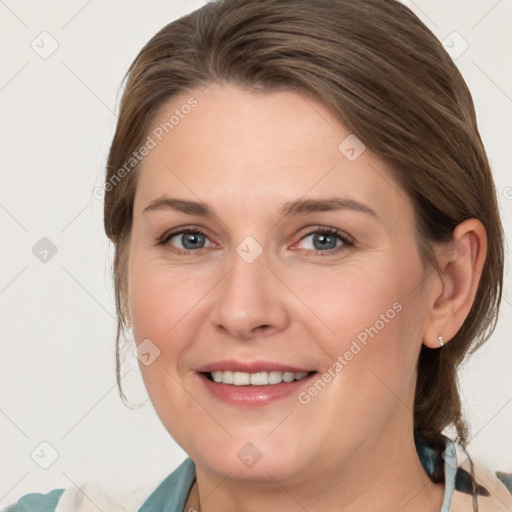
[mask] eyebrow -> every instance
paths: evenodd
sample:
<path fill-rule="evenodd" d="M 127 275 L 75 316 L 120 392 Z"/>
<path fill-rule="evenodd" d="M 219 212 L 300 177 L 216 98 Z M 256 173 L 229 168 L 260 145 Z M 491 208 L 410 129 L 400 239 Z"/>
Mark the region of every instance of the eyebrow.
<path fill-rule="evenodd" d="M 367 214 L 377 219 L 378 217 L 375 211 L 366 205 L 353 199 L 332 197 L 327 199 L 301 199 L 285 203 L 281 212 L 281 216 L 296 216 L 319 212 L 341 210 L 351 210 Z M 155 199 L 144 208 L 143 213 L 150 211 L 161 210 L 172 210 L 182 212 L 186 214 L 207 217 L 214 217 L 213 211 L 204 203 L 187 200 L 165 197 L 166 196 Z"/>

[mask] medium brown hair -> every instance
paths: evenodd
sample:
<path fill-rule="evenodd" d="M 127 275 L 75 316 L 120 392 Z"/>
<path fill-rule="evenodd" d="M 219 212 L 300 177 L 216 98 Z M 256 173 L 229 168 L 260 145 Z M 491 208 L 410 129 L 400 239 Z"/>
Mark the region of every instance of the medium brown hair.
<path fill-rule="evenodd" d="M 142 49 L 128 70 L 116 129 L 108 158 L 104 212 L 104 230 L 115 246 L 114 279 L 118 321 L 116 345 L 117 379 L 122 400 L 126 399 L 120 383 L 120 340 L 127 328 L 125 313 L 127 266 L 134 197 L 137 184 L 137 165 L 112 187 L 113 178 L 143 143 L 156 117 L 174 95 L 206 86 L 215 80 L 239 85 L 253 91 L 267 92 L 283 89 L 309 95 L 326 105 L 343 125 L 389 166 L 394 177 L 404 190 L 414 207 L 418 248 L 426 268 L 438 269 L 433 245 L 452 240 L 454 228 L 465 219 L 477 218 L 485 225 L 488 239 L 488 251 L 475 299 L 467 318 L 453 339 L 440 349 L 430 349 L 423 345 L 419 356 L 414 408 L 414 428 L 428 437 L 435 437 L 447 426 L 455 427 L 458 441 L 465 447 L 468 440 L 468 428 L 462 413 L 456 371 L 465 358 L 487 340 L 495 328 L 501 299 L 504 261 L 503 233 L 490 166 L 479 134 L 471 95 L 458 69 L 433 33 L 408 8 L 393 0 L 220 0 L 203 7 L 165 26 Z"/>

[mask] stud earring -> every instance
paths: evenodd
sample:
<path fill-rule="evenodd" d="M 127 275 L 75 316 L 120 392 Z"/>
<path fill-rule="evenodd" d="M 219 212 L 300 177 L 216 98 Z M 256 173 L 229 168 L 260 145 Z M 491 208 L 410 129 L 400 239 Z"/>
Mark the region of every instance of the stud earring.
<path fill-rule="evenodd" d="M 440 347 L 442 347 L 444 345 L 443 338 L 444 337 L 440 336 L 438 338 Z"/>

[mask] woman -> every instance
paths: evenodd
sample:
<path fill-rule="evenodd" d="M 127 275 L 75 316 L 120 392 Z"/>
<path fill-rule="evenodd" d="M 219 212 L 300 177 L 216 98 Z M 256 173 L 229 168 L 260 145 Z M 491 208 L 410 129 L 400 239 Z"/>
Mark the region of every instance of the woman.
<path fill-rule="evenodd" d="M 118 319 L 118 382 L 122 393 L 119 366 L 119 343 L 128 327 L 132 330 L 145 387 L 164 426 L 190 457 L 147 498 L 140 511 L 322 510 L 375 511 L 512 510 L 512 497 L 495 475 L 476 469 L 464 451 L 470 436 L 462 414 L 455 369 L 490 336 L 497 320 L 503 277 L 503 236 L 492 176 L 478 131 L 470 93 L 455 65 L 433 34 L 405 7 L 393 0 L 296 0 L 227 0 L 210 4 L 166 26 L 147 43 L 130 67 L 107 167 L 104 218 L 106 233 L 115 245 L 114 273 Z M 13 510 L 67 510 L 74 494 L 57 490 L 48 495 L 25 495 Z M 450 426 L 457 432 L 454 441 L 442 434 Z"/>

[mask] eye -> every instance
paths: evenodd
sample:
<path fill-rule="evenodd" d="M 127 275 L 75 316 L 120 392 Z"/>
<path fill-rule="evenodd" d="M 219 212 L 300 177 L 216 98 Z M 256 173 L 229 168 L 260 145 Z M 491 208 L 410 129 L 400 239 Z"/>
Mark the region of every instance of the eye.
<path fill-rule="evenodd" d="M 193 229 L 187 229 L 170 233 L 165 233 L 161 238 L 157 245 L 170 245 L 173 251 L 177 252 L 179 254 L 187 254 L 188 251 L 196 251 L 196 250 L 214 246 L 210 241 L 210 245 L 204 245 L 209 239 L 206 234 L 201 230 L 195 228 Z"/>
<path fill-rule="evenodd" d="M 315 254 L 322 255 L 335 253 L 348 247 L 352 247 L 354 244 L 353 240 L 346 234 L 334 228 L 318 228 L 318 229 L 309 233 L 301 238 L 301 249 L 309 250 L 313 250 Z"/>
<path fill-rule="evenodd" d="M 335 228 L 320 228 L 320 227 L 301 238 L 299 249 L 311 251 L 316 255 L 329 255 L 345 249 L 354 246 L 354 241 L 349 235 Z M 216 247 L 215 243 L 211 242 L 206 233 L 198 228 L 189 228 L 163 234 L 156 245 L 169 246 L 172 251 L 178 254 L 188 254 L 209 247 Z"/>

